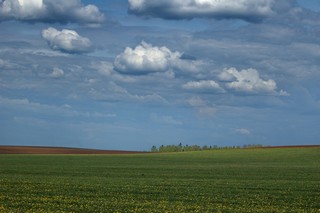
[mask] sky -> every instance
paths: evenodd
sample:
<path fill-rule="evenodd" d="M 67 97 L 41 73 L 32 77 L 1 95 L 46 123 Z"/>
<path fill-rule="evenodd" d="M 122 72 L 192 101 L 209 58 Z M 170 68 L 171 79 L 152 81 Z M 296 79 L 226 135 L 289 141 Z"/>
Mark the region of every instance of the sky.
<path fill-rule="evenodd" d="M 95 0 L 0 0 L 0 145 L 56 146 L 121 150 L 149 150 L 153 146 L 176 144 L 193 145 L 241 146 L 246 144 L 279 145 L 305 145 L 320 144 L 320 4 L 318 0 L 110 0 L 99 1 Z"/>

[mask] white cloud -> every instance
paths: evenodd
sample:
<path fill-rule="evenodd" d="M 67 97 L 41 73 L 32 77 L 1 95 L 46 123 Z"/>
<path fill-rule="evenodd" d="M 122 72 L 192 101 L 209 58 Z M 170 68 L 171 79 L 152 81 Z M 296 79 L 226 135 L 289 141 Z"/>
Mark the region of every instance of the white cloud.
<path fill-rule="evenodd" d="M 164 0 L 160 1 L 156 0 L 129 0 L 129 12 L 139 16 L 154 17 L 158 17 L 166 19 L 187 19 L 198 18 L 235 19 L 241 19 L 252 22 L 257 22 L 275 13 L 274 12 L 275 4 L 278 2 L 274 0 Z"/>
<path fill-rule="evenodd" d="M 136 101 L 138 101 L 144 103 L 156 103 L 167 104 L 168 102 L 165 98 L 160 95 L 155 93 L 151 94 L 144 95 L 130 94 L 129 92 L 128 96 L 129 95 L 128 97 L 133 100 Z"/>
<path fill-rule="evenodd" d="M 102 75 L 107 76 L 111 76 L 113 73 L 113 64 L 108 62 L 101 62 L 97 63 L 93 63 L 92 66 L 93 68 L 97 69 L 98 72 Z"/>
<path fill-rule="evenodd" d="M 240 129 L 235 129 L 235 132 L 239 134 L 246 135 L 250 135 L 251 134 L 251 130 L 244 128 L 238 128 Z"/>
<path fill-rule="evenodd" d="M 217 109 L 213 107 L 207 106 L 206 106 L 199 108 L 198 111 L 200 115 L 206 118 L 213 118 L 217 111 Z"/>
<path fill-rule="evenodd" d="M 129 47 L 126 48 L 123 53 L 117 56 L 114 62 L 115 69 L 120 72 L 126 73 L 139 74 L 143 74 L 155 72 L 164 72 L 168 70 L 170 66 L 172 61 L 180 59 L 181 53 L 177 52 L 173 52 L 166 47 L 162 47 L 154 46 L 143 41 L 139 45 L 133 49 Z"/>
<path fill-rule="evenodd" d="M 223 91 L 223 90 L 219 85 L 219 84 L 212 80 L 202 80 L 200 81 L 192 81 L 188 82 L 182 86 L 184 89 L 197 90 L 210 90 L 219 91 Z"/>
<path fill-rule="evenodd" d="M 254 69 L 250 68 L 250 69 L 238 71 L 236 68 L 230 68 L 228 69 L 224 69 L 222 73 L 220 73 L 219 78 L 223 81 L 227 81 L 225 84 L 228 89 L 231 89 L 236 91 L 241 92 L 256 94 L 268 94 L 279 95 L 283 95 L 286 93 L 283 91 L 277 92 L 277 85 L 275 81 L 271 79 L 267 80 L 265 80 L 261 79 L 258 71 Z"/>
<path fill-rule="evenodd" d="M 187 103 L 196 109 L 197 109 L 199 115 L 206 118 L 213 118 L 215 115 L 217 111 L 217 109 L 213 106 L 210 105 L 200 97 L 196 96 L 198 97 L 193 97 L 187 100 Z"/>
<path fill-rule="evenodd" d="M 48 43 L 51 49 L 69 53 L 84 53 L 92 51 L 92 43 L 88 38 L 80 36 L 77 32 L 72 30 L 64 29 L 61 31 L 51 27 L 42 31 L 42 36 Z"/>
<path fill-rule="evenodd" d="M 152 103 L 167 104 L 168 102 L 165 98 L 158 94 L 153 92 L 145 94 L 140 94 L 134 93 L 126 88 L 123 87 L 112 81 L 106 81 L 108 82 L 104 82 L 103 88 L 99 87 L 91 87 L 89 93 L 89 94 L 92 99 L 99 100 L 118 101 L 131 102 L 148 103 Z"/>
<path fill-rule="evenodd" d="M 95 5 L 88 5 L 84 6 L 80 0 L 17 0 L 0 0 L 0 21 L 9 20 L 14 20 L 34 22 L 55 22 L 66 23 L 71 22 L 85 24 L 99 24 L 104 20 L 104 16 Z"/>
<path fill-rule="evenodd" d="M 99 74 L 103 76 L 108 77 L 109 80 L 111 80 L 129 83 L 136 83 L 138 79 L 134 76 L 126 75 L 119 74 L 119 73 L 114 71 L 114 68 L 113 63 L 105 61 L 102 61 L 98 62 L 92 63 L 91 68 L 96 69 Z"/>
<path fill-rule="evenodd" d="M 198 97 L 193 97 L 187 100 L 187 101 L 191 106 L 196 107 L 206 106 L 207 103 L 199 97 L 197 96 Z"/>
<path fill-rule="evenodd" d="M 0 58 L 0 68 L 9 69 L 13 67 L 15 66 L 9 62 L 10 61 L 4 60 Z"/>
<path fill-rule="evenodd" d="M 202 73 L 201 72 L 206 69 L 207 65 L 208 67 L 208 62 L 201 60 L 193 60 L 183 59 L 183 55 L 179 60 L 176 60 L 172 61 L 172 66 L 175 70 L 179 71 L 180 74 L 189 74 L 197 76 L 201 78 Z"/>
<path fill-rule="evenodd" d="M 128 47 L 120 54 L 115 58 L 114 63 L 114 68 L 117 72 L 136 75 L 150 74 L 151 73 L 155 74 L 159 74 L 166 77 L 166 78 L 173 79 L 177 73 L 179 75 L 192 74 L 201 75 L 201 71 L 208 64 L 201 60 L 192 59 L 192 60 L 184 58 L 184 54 L 178 51 L 173 51 L 168 48 L 164 46 L 160 47 L 142 41 L 139 45 L 134 48 Z"/>
<path fill-rule="evenodd" d="M 55 78 L 62 78 L 60 77 L 64 76 L 64 71 L 62 69 L 55 67 L 54 66 L 52 73 L 51 72 L 50 77 Z"/>
<path fill-rule="evenodd" d="M 116 117 L 116 113 L 108 113 L 108 114 L 96 112 L 78 111 L 73 109 L 70 105 L 66 104 L 62 105 L 63 106 L 50 105 L 31 101 L 28 99 L 11 99 L 6 97 L 0 96 L 0 106 L 4 108 L 14 109 L 15 110 L 19 110 L 22 112 L 29 112 L 30 117 L 32 115 L 38 116 L 41 115 L 53 115 L 56 117 L 61 117 L 65 119 L 67 117 L 76 117 L 97 118 L 109 118 Z"/>

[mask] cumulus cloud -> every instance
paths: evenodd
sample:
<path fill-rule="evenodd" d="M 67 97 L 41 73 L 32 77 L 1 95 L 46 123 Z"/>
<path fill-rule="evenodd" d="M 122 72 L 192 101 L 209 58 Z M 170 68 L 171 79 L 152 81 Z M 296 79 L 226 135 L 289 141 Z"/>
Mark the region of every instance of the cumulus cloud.
<path fill-rule="evenodd" d="M 210 90 L 219 91 L 223 91 L 223 90 L 219 85 L 218 83 L 212 80 L 202 80 L 200 81 L 192 81 L 188 82 L 182 86 L 184 89 L 195 90 L 204 90 L 202 91 Z"/>
<path fill-rule="evenodd" d="M 165 46 L 162 47 L 154 46 L 143 41 L 140 45 L 139 45 L 133 49 L 129 47 L 126 48 L 123 53 L 122 53 L 116 57 L 114 62 L 114 66 L 116 70 L 123 73 L 140 74 L 144 74 L 158 72 L 162 72 L 166 71 L 170 68 L 173 61 L 180 59 L 181 53 L 177 52 L 173 52 Z"/>
<path fill-rule="evenodd" d="M 51 23 L 55 22 L 64 23 L 73 22 L 71 23 L 92 24 L 98 24 L 103 22 L 104 16 L 95 5 L 90 4 L 85 6 L 81 3 L 81 0 L 18 0 L 0 0 L 0 21 L 9 20 L 15 20 L 31 22 L 47 22 Z"/>
<path fill-rule="evenodd" d="M 251 22 L 258 22 L 267 17 L 275 13 L 276 4 L 280 4 L 283 0 L 275 1 L 277 0 L 164 0 L 160 1 L 156 0 L 129 0 L 129 12 L 138 16 L 149 17 L 157 17 L 167 19 L 181 19 L 204 18 L 227 19 L 242 19 Z M 282 3 L 280 7 L 284 7 Z"/>
<path fill-rule="evenodd" d="M 50 75 L 50 77 L 55 78 L 60 78 L 64 76 L 64 71 L 62 69 L 55 67 Z"/>
<path fill-rule="evenodd" d="M 176 74 L 179 75 L 200 75 L 201 71 L 208 64 L 201 60 L 197 60 L 194 58 L 186 58 L 184 53 L 177 51 L 173 51 L 165 46 L 154 46 L 151 44 L 142 41 L 139 45 L 134 48 L 126 47 L 124 51 L 115 58 L 114 63 L 114 70 L 115 70 L 121 73 L 136 75 L 144 75 L 152 73 L 156 75 L 164 74 L 168 78 L 174 78 Z"/>
<path fill-rule="evenodd" d="M 230 69 L 225 69 L 221 72 L 219 76 L 220 80 L 225 81 L 227 82 L 225 84 L 226 88 L 240 92 L 250 93 L 255 94 L 270 94 L 284 95 L 287 93 L 283 91 L 277 92 L 277 85 L 275 81 L 271 79 L 267 80 L 265 80 L 261 79 L 258 71 L 254 69 L 250 68 L 250 69 L 238 71 L 236 68 L 228 68 Z"/>
<path fill-rule="evenodd" d="M 54 50 L 58 50 L 62 52 L 71 53 L 84 53 L 92 51 L 92 43 L 88 38 L 80 36 L 77 32 L 72 30 L 64 29 L 61 31 L 51 27 L 42 31 L 42 37 L 47 41 L 50 48 Z"/>

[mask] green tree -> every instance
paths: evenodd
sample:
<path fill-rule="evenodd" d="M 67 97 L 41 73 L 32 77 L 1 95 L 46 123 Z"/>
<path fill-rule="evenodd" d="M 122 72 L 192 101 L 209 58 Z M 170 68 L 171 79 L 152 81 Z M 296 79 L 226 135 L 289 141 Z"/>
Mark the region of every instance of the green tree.
<path fill-rule="evenodd" d="M 151 152 L 158 152 L 159 151 L 155 145 L 153 145 L 151 149 Z"/>

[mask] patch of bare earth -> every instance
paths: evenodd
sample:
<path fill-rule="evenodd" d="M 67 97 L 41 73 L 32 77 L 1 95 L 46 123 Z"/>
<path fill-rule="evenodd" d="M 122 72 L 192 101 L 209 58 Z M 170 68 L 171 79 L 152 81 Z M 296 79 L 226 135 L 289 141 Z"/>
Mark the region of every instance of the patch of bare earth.
<path fill-rule="evenodd" d="M 291 146 L 271 146 L 261 147 L 264 148 L 315 148 L 320 147 L 320 145 L 293 145 Z"/>
<path fill-rule="evenodd" d="M 50 147 L 30 146 L 0 146 L 0 154 L 133 154 L 146 153 L 144 152 L 131 151 L 111 150 L 103 150 L 87 149 L 75 148 L 55 147 Z"/>

